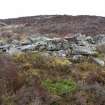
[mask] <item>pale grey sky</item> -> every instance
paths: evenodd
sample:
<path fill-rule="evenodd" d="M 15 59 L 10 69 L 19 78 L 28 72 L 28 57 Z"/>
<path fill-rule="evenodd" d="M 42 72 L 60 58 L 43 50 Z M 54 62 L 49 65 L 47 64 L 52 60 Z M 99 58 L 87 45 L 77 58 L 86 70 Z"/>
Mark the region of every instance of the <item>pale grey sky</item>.
<path fill-rule="evenodd" d="M 105 0 L 0 0 L 0 18 L 11 18 L 16 17 L 29 16 L 38 15 L 42 15 L 47 14 L 45 15 L 59 14 L 64 15 L 62 14 L 73 15 L 92 15 L 105 16 Z"/>

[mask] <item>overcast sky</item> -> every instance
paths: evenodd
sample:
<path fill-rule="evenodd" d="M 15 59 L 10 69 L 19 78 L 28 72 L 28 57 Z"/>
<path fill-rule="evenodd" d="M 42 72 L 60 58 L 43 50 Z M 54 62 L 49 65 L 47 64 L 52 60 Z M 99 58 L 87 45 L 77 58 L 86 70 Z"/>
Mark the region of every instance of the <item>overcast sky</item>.
<path fill-rule="evenodd" d="M 105 0 L 0 0 L 0 18 L 9 18 L 18 17 L 27 16 L 42 15 L 46 14 L 47 15 L 56 14 L 60 14 L 64 15 L 62 14 L 73 15 L 92 15 L 105 16 Z"/>

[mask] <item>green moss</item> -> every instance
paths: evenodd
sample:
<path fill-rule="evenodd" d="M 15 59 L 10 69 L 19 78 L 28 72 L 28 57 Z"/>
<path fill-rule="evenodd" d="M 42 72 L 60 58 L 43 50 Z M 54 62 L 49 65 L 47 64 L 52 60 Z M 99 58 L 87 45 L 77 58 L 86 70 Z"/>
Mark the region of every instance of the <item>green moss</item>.
<path fill-rule="evenodd" d="M 70 80 L 62 80 L 56 81 L 48 80 L 44 80 L 42 84 L 43 84 L 44 87 L 48 89 L 48 91 L 54 94 L 60 95 L 72 92 L 76 90 L 77 88 L 76 83 L 74 81 Z"/>

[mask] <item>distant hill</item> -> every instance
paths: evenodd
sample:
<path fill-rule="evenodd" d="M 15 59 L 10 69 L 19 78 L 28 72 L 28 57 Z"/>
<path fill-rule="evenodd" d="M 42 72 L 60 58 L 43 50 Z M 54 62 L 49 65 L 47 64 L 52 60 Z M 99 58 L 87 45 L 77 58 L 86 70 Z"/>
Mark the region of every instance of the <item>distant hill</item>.
<path fill-rule="evenodd" d="M 86 16 L 88 15 L 81 16 L 83 15 L 77 16 L 61 15 L 42 15 L 38 16 L 24 17 L 8 19 L 3 19 L 5 20 L 1 19 L 0 21 L 3 22 L 8 25 L 15 25 L 24 24 L 24 27 L 31 27 L 31 29 L 35 31 L 34 32 L 32 31 L 30 32 L 33 33 L 49 34 L 51 33 L 63 36 L 70 34 L 78 33 L 82 33 L 88 35 L 105 34 L 105 17 L 93 16 Z"/>

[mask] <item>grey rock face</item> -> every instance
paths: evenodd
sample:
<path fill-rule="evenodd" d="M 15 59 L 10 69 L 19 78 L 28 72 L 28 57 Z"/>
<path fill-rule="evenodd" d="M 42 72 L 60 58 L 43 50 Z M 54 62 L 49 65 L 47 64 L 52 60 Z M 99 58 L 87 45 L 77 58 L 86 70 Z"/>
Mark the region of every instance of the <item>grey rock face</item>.
<path fill-rule="evenodd" d="M 97 53 L 97 52 L 93 50 L 90 46 L 83 46 L 73 45 L 72 49 L 73 47 L 72 53 L 76 55 L 81 55 L 79 54 L 86 55 L 93 55 Z"/>

